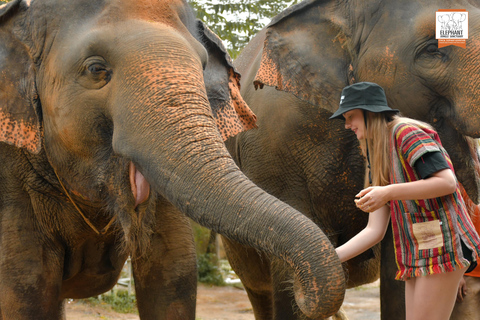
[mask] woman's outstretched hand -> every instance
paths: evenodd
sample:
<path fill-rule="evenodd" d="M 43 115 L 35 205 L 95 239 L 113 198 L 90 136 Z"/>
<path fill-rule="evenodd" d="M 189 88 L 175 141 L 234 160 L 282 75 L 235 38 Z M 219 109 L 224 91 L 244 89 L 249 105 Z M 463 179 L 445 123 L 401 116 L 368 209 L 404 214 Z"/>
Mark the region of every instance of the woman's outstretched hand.
<path fill-rule="evenodd" d="M 360 198 L 354 200 L 357 207 L 361 210 L 365 212 L 372 212 L 377 210 L 385 205 L 391 199 L 389 199 L 387 186 L 378 187 L 380 186 L 373 187 L 369 187 L 359 192 L 356 196 L 356 198 Z"/>

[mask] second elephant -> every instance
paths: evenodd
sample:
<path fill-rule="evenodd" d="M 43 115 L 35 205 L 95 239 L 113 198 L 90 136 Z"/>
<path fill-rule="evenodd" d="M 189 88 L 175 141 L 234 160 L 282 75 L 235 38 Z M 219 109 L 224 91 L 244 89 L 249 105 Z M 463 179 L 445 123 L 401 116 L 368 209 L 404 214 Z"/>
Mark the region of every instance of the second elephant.
<path fill-rule="evenodd" d="M 351 83 L 363 81 L 376 82 L 385 89 L 390 107 L 401 110 L 403 115 L 429 122 L 435 127 L 452 159 L 458 178 L 472 201 L 479 203 L 479 158 L 473 138 L 480 138 L 480 80 L 477 67 L 480 63 L 478 41 L 467 41 L 466 49 L 451 46 L 440 48 L 435 37 L 435 11 L 440 7 L 464 8 L 469 12 L 471 40 L 480 35 L 480 8 L 468 1 L 358 1 L 306 0 L 280 14 L 252 40 L 235 62 L 242 75 L 242 95 L 258 117 L 258 129 L 242 133 L 227 142 L 228 148 L 242 171 L 260 187 L 296 208 L 317 224 L 335 246 L 345 243 L 365 226 L 368 216 L 354 207 L 354 197 L 363 187 L 365 166 L 355 135 L 344 128 L 342 121 L 328 121 L 328 117 L 338 108 L 342 89 Z M 277 259 L 225 238 L 229 260 L 247 289 L 257 319 L 307 319 L 297 309 L 291 297 L 291 269 Z M 382 319 L 405 319 L 402 282 L 393 280 L 396 268 L 393 257 L 392 235 L 387 235 L 382 243 L 382 252 L 376 247 L 344 264 L 348 287 L 354 287 L 381 278 Z"/>

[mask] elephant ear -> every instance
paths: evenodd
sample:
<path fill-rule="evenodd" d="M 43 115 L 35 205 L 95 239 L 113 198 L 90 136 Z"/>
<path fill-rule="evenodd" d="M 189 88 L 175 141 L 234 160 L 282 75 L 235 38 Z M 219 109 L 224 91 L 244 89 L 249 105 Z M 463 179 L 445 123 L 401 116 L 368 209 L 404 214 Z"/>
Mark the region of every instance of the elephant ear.
<path fill-rule="evenodd" d="M 14 35 L 13 31 L 16 21 L 22 14 L 24 4 L 20 0 L 10 2 L 0 7 L 0 142 L 4 142 L 21 148 L 25 148 L 32 153 L 39 153 L 41 146 L 39 117 L 36 114 L 34 106 L 37 99 L 35 95 L 33 62 L 24 44 Z"/>
<path fill-rule="evenodd" d="M 216 118 L 217 126 L 224 140 L 241 132 L 252 128 L 256 128 L 256 117 L 240 95 L 240 75 L 235 69 L 231 59 L 222 43 L 221 39 L 215 34 L 201 21 L 197 19 L 197 25 L 200 35 L 200 39 L 208 53 L 208 62 L 204 71 L 204 76 L 207 93 L 214 117 Z"/>
<path fill-rule="evenodd" d="M 336 1 L 311 1 L 302 2 L 289 8 L 274 18 L 267 27 L 260 67 L 254 81 L 255 88 L 261 88 L 265 85 L 274 87 L 278 90 L 289 92 L 303 100 L 326 109 L 332 112 L 338 108 L 338 104 L 330 102 L 340 100 L 340 93 L 343 88 L 355 79 L 348 75 L 351 71 L 350 56 L 346 50 L 348 36 L 345 32 L 346 24 Z"/>

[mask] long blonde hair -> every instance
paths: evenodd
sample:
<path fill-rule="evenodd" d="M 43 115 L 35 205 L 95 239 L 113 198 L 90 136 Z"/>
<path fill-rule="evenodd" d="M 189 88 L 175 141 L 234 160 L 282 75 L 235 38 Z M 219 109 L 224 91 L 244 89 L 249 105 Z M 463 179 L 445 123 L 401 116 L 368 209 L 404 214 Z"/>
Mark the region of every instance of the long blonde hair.
<path fill-rule="evenodd" d="M 390 184 L 390 142 L 392 130 L 397 124 L 402 123 L 410 124 L 422 128 L 434 129 L 428 124 L 414 119 L 404 117 L 390 113 L 375 113 L 366 111 L 364 114 L 366 117 L 366 122 L 365 139 L 360 140 L 360 145 L 365 158 L 367 158 L 367 144 L 368 146 L 368 153 L 371 170 L 366 165 L 365 187 L 372 185 L 375 186 L 384 186 Z M 371 175 L 372 182 L 370 185 L 369 171 Z"/>

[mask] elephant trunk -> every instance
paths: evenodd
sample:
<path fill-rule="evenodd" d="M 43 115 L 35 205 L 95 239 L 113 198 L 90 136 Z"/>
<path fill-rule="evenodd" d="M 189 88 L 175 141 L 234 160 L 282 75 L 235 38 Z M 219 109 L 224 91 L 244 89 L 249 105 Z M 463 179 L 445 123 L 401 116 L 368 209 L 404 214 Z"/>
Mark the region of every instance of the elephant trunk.
<path fill-rule="evenodd" d="M 173 50 L 176 55 L 171 55 L 168 64 L 153 61 L 137 51 L 124 59 L 139 59 L 124 65 L 136 66 L 135 70 L 124 71 L 120 76 L 124 79 L 115 96 L 119 97 L 111 111 L 114 125 L 113 146 L 115 152 L 131 160 L 142 173 L 155 191 L 162 195 L 193 220 L 231 239 L 284 259 L 291 265 L 295 273 L 294 285 L 296 300 L 301 310 L 311 318 L 326 317 L 336 312 L 342 304 L 345 290 L 345 281 L 342 266 L 328 238 L 313 222 L 291 207 L 263 191 L 246 178 L 231 158 L 220 136 L 211 112 L 204 87 L 201 63 L 188 45 L 172 39 L 167 46 L 159 45 L 156 49 L 166 51 Z M 143 89 L 139 90 L 139 82 Z"/>

